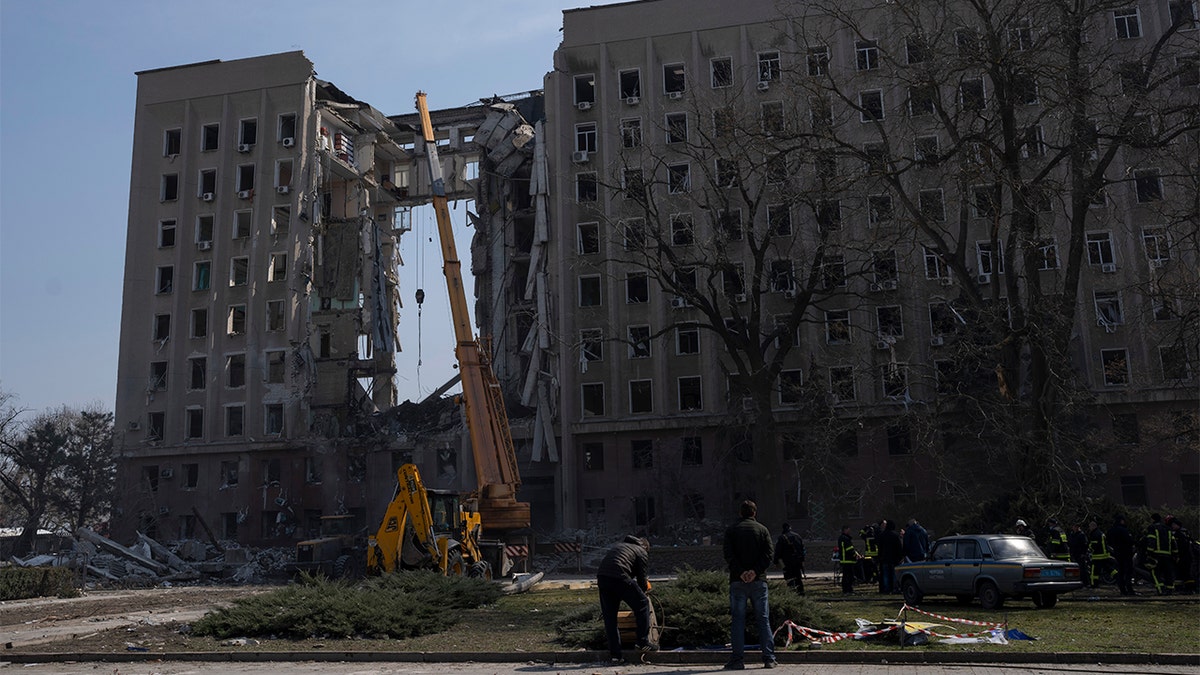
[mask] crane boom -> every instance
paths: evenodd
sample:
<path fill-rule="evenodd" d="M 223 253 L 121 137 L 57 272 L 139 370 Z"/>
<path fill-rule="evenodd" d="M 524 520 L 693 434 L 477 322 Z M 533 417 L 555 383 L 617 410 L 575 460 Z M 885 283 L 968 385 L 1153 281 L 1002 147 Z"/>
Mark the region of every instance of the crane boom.
<path fill-rule="evenodd" d="M 462 384 L 462 407 L 469 433 L 478 484 L 479 511 L 485 528 L 492 530 L 510 530 L 528 527 L 530 523 L 529 503 L 515 501 L 520 479 L 516 457 L 501 388 L 492 368 L 488 344 L 476 339 L 471 325 L 461 267 L 453 235 L 442 170 L 425 93 L 417 92 L 416 99 L 432 187 L 432 200 L 435 212 L 456 343 L 456 353 Z"/>

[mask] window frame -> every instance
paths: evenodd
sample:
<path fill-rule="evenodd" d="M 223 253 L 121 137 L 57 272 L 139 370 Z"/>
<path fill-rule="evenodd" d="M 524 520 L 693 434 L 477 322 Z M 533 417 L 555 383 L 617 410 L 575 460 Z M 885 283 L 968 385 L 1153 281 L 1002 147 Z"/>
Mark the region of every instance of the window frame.
<path fill-rule="evenodd" d="M 710 87 L 714 89 L 730 88 L 733 84 L 733 79 L 734 65 L 732 56 L 719 56 L 710 58 L 709 62 L 710 68 Z M 718 72 L 718 63 L 724 62 L 728 67 L 726 72 L 722 73 Z M 722 80 L 718 79 L 718 74 L 722 75 L 728 79 Z"/>

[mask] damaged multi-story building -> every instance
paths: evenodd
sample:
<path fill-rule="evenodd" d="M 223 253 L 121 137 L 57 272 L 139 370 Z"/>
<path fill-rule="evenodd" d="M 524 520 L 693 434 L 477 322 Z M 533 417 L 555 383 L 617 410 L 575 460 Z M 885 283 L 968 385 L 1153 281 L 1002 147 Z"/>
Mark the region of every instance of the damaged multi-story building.
<path fill-rule="evenodd" d="M 351 514 L 360 528 L 374 528 L 393 492 L 397 467 L 406 461 L 421 465 L 433 487 L 473 490 L 473 466 L 455 407 L 447 400 L 399 403 L 396 386 L 399 238 L 411 228 L 412 210 L 430 199 L 429 171 L 418 168 L 424 145 L 412 115 L 392 119 L 315 76 L 312 63 L 297 52 L 226 62 L 217 61 L 139 72 L 117 404 L 121 488 L 114 533 L 128 537 L 134 528 L 165 539 L 213 537 L 255 544 L 286 543 L 317 532 L 322 515 Z M 531 128 L 509 103 L 441 111 L 433 114 L 450 198 L 474 200 L 478 154 L 472 139 L 481 125 L 497 138 Z M 527 187 L 533 148 L 482 158 L 512 177 L 523 170 Z M 512 197 L 498 187 L 480 224 L 512 220 Z M 536 511 L 552 518 L 553 490 L 535 468 L 526 472 L 528 491 L 550 501 Z M 491 307 L 484 296 L 477 311 Z"/>

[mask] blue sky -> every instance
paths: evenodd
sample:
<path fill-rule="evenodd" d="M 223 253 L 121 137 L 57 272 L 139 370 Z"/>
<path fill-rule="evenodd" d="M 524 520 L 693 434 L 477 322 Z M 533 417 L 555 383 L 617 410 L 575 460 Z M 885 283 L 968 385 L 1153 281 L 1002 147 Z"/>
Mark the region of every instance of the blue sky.
<path fill-rule="evenodd" d="M 228 60 L 302 49 L 322 78 L 389 115 L 410 112 L 417 89 L 427 91 L 432 109 L 459 106 L 484 96 L 539 89 L 560 39 L 561 9 L 609 3 L 605 0 L 464 0 L 451 4 L 405 0 L 347 0 L 342 2 L 214 0 L 200 4 L 157 0 L 0 0 L 0 389 L 16 395 L 19 404 L 31 410 L 96 403 L 111 410 L 115 391 L 131 150 L 137 71 L 215 59 Z M 404 353 L 398 361 L 400 399 L 418 399 L 453 375 L 450 322 L 446 312 L 437 245 L 406 236 L 401 282 L 405 306 L 400 320 Z M 420 342 L 423 365 L 416 371 L 416 256 L 428 256 Z M 460 223 L 466 206 L 459 204 L 454 219 Z M 465 270 L 469 249 L 459 246 Z"/>

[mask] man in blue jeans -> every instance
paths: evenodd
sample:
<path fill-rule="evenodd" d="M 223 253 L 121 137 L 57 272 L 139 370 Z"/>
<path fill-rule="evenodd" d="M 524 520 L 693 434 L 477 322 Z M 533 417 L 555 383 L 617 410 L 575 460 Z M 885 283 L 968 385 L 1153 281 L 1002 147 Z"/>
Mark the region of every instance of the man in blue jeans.
<path fill-rule="evenodd" d="M 723 544 L 724 557 L 728 564 L 730 576 L 731 644 L 731 658 L 724 668 L 728 670 L 741 670 L 745 669 L 744 656 L 747 600 L 751 603 L 758 626 L 759 640 L 764 666 L 773 669 L 776 665 L 772 632 L 769 620 L 768 592 L 765 574 L 773 559 L 772 538 L 767 528 L 755 519 L 757 509 L 754 501 L 746 500 L 739 507 L 740 520 L 726 531 Z"/>

